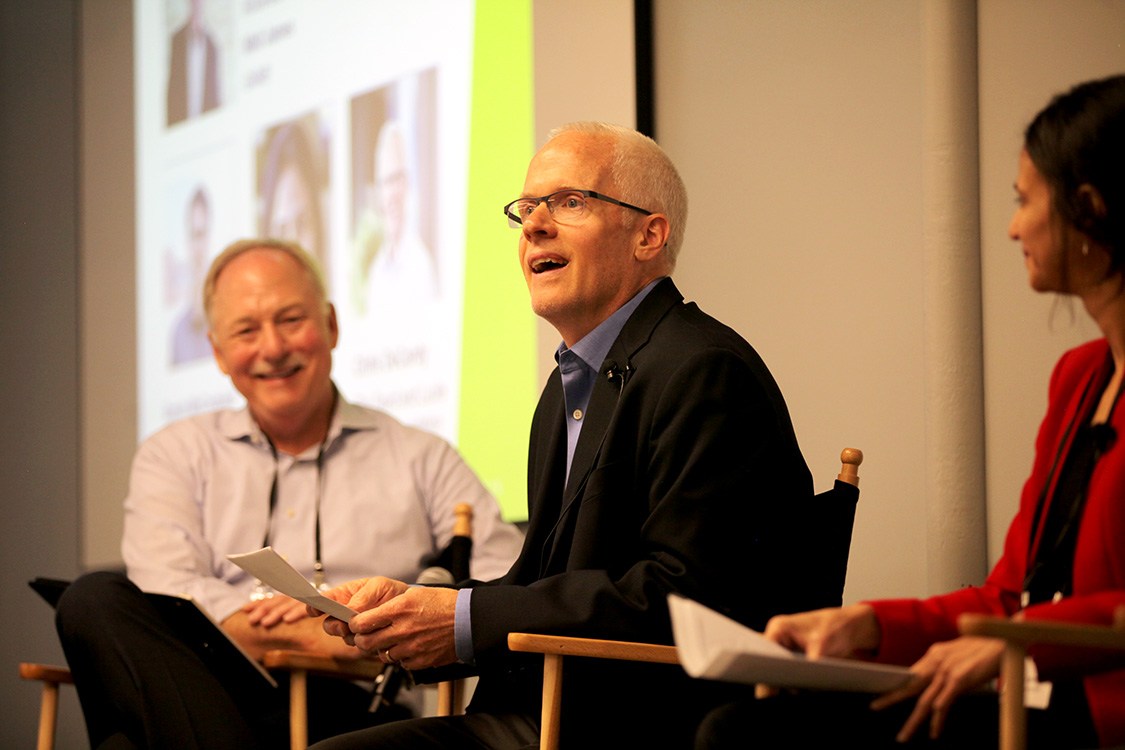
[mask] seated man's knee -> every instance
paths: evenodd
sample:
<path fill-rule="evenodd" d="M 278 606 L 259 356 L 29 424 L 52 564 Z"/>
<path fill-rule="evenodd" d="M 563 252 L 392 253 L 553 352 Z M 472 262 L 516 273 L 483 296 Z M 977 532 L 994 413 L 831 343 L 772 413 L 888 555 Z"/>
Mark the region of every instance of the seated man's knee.
<path fill-rule="evenodd" d="M 69 634 L 95 626 L 110 614 L 129 606 L 129 602 L 143 595 L 140 591 L 124 574 L 111 571 L 95 571 L 79 577 L 64 590 L 56 605 L 56 626 L 61 636 L 65 637 Z"/>

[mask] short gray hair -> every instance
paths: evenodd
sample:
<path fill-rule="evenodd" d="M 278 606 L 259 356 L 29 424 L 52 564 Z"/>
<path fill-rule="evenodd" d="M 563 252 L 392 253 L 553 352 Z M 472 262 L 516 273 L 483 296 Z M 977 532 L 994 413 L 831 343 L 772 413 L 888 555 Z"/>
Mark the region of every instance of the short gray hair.
<path fill-rule="evenodd" d="M 205 279 L 202 292 L 203 306 L 209 326 L 212 324 L 211 313 L 216 286 L 219 275 L 232 260 L 247 252 L 260 249 L 280 251 L 292 257 L 303 269 L 313 283 L 318 302 L 326 308 L 328 304 L 327 289 L 321 269 L 315 258 L 296 242 L 265 238 L 249 238 L 235 241 L 226 247 L 212 262 Z"/>
<path fill-rule="evenodd" d="M 664 150 L 650 137 L 630 128 L 605 122 L 582 121 L 565 124 L 550 131 L 548 141 L 564 133 L 573 132 L 608 139 L 614 143 L 613 161 L 610 167 L 610 175 L 620 195 L 613 196 L 624 201 L 667 216 L 670 224 L 670 232 L 666 247 L 670 266 L 674 267 L 685 234 L 688 206 L 686 187 L 676 168 Z"/>

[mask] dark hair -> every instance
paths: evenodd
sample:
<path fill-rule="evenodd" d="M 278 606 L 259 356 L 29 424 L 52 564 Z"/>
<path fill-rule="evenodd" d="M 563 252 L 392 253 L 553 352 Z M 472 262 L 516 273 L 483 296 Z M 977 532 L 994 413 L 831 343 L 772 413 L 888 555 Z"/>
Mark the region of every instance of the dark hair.
<path fill-rule="evenodd" d="M 1055 211 L 1062 220 L 1108 250 L 1111 260 L 1110 272 L 1125 270 L 1125 74 L 1079 84 L 1054 98 L 1030 123 L 1025 132 L 1025 148 L 1032 162 L 1051 188 Z M 1098 214 L 1087 194 L 1079 191 L 1084 184 L 1096 189 L 1104 204 L 1104 211 Z"/>

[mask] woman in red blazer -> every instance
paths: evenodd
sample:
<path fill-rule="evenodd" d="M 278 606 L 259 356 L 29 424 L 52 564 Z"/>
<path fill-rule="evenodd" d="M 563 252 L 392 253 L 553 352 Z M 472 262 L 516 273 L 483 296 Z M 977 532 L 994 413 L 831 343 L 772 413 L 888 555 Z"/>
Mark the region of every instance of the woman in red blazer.
<path fill-rule="evenodd" d="M 793 747 L 845 737 L 866 748 L 906 741 L 960 747 L 995 747 L 995 725 L 996 699 L 973 691 L 998 676 L 1002 644 L 996 640 L 958 635 L 957 620 L 962 613 L 987 613 L 1033 619 L 1111 624 L 1117 608 L 1125 605 L 1125 438 L 1125 407 L 1115 409 L 1125 368 L 1125 75 L 1084 83 L 1054 99 L 1027 127 L 1016 180 L 1017 204 L 1008 233 L 1021 244 L 1032 289 L 1077 296 L 1105 336 L 1064 354 L 1050 381 L 1048 411 L 1037 437 L 1035 461 L 1005 543 L 1004 554 L 983 585 L 922 600 L 884 600 L 773 618 L 765 635 L 811 656 L 851 656 L 909 665 L 917 678 L 907 687 L 878 698 L 786 695 L 716 710 L 699 730 L 697 747 L 767 747 L 777 741 Z M 1053 682 L 1044 710 L 1029 712 L 1031 746 L 1058 748 L 1125 744 L 1125 660 L 1105 661 L 1097 673 L 1076 672 L 1073 653 L 1032 652 L 1040 680 Z"/>

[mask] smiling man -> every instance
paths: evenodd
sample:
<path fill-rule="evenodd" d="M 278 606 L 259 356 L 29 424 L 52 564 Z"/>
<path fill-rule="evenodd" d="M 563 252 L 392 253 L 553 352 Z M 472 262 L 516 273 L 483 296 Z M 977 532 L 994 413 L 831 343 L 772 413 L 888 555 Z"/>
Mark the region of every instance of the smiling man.
<path fill-rule="evenodd" d="M 759 628 L 793 591 L 779 552 L 794 553 L 797 521 L 812 496 L 810 475 L 799 449 L 782 395 L 762 360 L 738 334 L 684 301 L 670 278 L 684 234 L 687 192 L 672 163 L 656 143 L 633 130 L 605 124 L 580 122 L 557 130 L 530 163 L 522 195 L 503 210 L 519 233 L 518 256 L 534 310 L 561 334 L 557 367 L 548 380 L 532 422 L 529 455 L 529 523 L 527 544 L 510 572 L 499 580 L 466 583 L 460 590 L 416 588 L 383 577 L 354 581 L 327 593 L 361 612 L 348 623 L 326 619 L 325 628 L 382 659 L 416 669 L 459 662 L 477 667 L 481 678 L 466 716 L 401 721 L 326 741 L 323 748 L 471 747 L 516 748 L 537 746 L 542 660 L 507 652 L 507 633 L 518 631 L 671 643 L 666 595 L 676 591 Z M 572 659 L 567 668 L 562 745 L 569 747 L 686 747 L 704 708 L 733 688 L 689 679 L 678 669 Z"/>
<path fill-rule="evenodd" d="M 452 447 L 436 436 L 402 425 L 387 414 L 348 403 L 331 381 L 332 353 L 338 338 L 337 319 L 314 260 L 297 245 L 269 240 L 244 240 L 230 246 L 214 260 L 204 284 L 203 299 L 215 361 L 246 400 L 245 409 L 212 412 L 174 423 L 142 443 L 135 458 L 128 493 L 122 550 L 129 577 L 95 572 L 73 582 L 59 603 L 58 629 L 83 705 L 92 747 L 278 747 L 286 745 L 286 692 L 262 687 L 262 694 L 232 693 L 170 631 L 140 591 L 190 595 L 252 656 L 273 648 L 313 649 L 347 658 L 362 656 L 356 649 L 326 635 L 318 619 L 309 617 L 303 605 L 264 589 L 225 557 L 270 544 L 310 580 L 326 585 L 377 570 L 412 581 L 452 537 L 455 504 L 468 501 L 474 508 L 473 576 L 491 577 L 506 573 L 523 540 L 517 528 L 501 522 L 497 504 Z M 332 681 L 310 690 L 312 734 L 319 736 L 371 723 L 371 695 L 354 685 Z"/>

